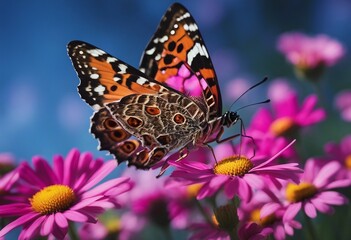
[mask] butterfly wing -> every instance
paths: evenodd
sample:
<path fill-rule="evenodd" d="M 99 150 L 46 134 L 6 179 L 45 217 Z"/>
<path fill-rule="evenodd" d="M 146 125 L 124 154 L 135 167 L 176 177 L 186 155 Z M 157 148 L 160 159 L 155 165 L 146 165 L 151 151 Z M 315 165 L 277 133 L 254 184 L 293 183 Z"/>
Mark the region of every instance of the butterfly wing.
<path fill-rule="evenodd" d="M 90 44 L 80 41 L 73 41 L 68 44 L 68 53 L 75 69 L 81 81 L 78 87 L 78 90 L 82 98 L 91 106 L 95 109 L 98 109 L 102 107 L 107 103 L 119 100 L 125 96 L 132 94 L 142 93 L 145 94 L 154 94 L 166 91 L 168 91 L 168 89 L 158 82 L 151 79 L 143 73 L 120 60 L 110 55 L 104 51 Z"/>
<path fill-rule="evenodd" d="M 187 9 L 178 3 L 174 3 L 167 11 L 163 17 L 153 37 L 147 46 L 140 63 L 140 70 L 150 77 L 160 82 L 170 86 L 178 90 L 194 96 L 199 96 L 199 93 L 195 89 L 200 89 L 193 86 L 198 86 L 199 80 L 205 80 L 202 84 L 201 89 L 204 89 L 205 101 L 209 107 L 210 118 L 221 116 L 222 112 L 222 102 L 217 78 L 209 55 L 195 21 Z"/>

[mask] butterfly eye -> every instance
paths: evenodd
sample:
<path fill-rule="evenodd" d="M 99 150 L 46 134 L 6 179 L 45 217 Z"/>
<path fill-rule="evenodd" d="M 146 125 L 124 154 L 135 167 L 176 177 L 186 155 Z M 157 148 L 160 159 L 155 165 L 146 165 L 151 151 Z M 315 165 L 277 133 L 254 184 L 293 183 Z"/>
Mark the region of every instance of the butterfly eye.
<path fill-rule="evenodd" d="M 137 118 L 133 117 L 129 117 L 127 121 L 127 122 L 130 126 L 135 128 L 140 127 L 143 125 L 143 121 Z"/>
<path fill-rule="evenodd" d="M 119 129 L 117 129 L 112 132 L 111 133 L 110 135 L 111 139 L 117 142 L 121 142 L 126 139 L 130 137 L 130 134 L 129 134 L 121 128 Z"/>
<path fill-rule="evenodd" d="M 145 109 L 148 114 L 155 116 L 160 114 L 161 112 L 161 110 L 159 108 L 155 107 L 146 107 Z"/>
<path fill-rule="evenodd" d="M 176 124 L 183 124 L 185 122 L 185 118 L 182 114 L 178 113 L 174 115 L 173 119 Z"/>

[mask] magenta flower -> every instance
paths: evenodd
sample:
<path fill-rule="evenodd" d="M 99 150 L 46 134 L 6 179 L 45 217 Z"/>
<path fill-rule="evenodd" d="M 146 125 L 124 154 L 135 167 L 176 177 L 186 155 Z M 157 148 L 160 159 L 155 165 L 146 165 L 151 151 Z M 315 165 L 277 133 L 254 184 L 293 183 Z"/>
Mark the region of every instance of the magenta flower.
<path fill-rule="evenodd" d="M 277 47 L 280 52 L 284 54 L 287 60 L 294 65 L 297 72 L 298 76 L 309 79 L 314 80 L 318 80 L 326 66 L 331 66 L 337 63 L 340 59 L 345 53 L 345 50 L 341 43 L 325 35 L 318 35 L 314 37 L 310 37 L 301 33 L 293 32 L 291 33 L 286 33 L 280 36 L 278 40 Z"/>
<path fill-rule="evenodd" d="M 340 180 L 334 179 L 341 168 L 341 166 L 338 162 L 334 161 L 329 162 L 323 165 L 315 159 L 309 159 L 306 163 L 304 173 L 301 178 L 301 182 L 298 184 L 289 183 L 286 187 L 285 191 L 286 195 L 286 200 L 290 203 L 283 218 L 285 220 L 293 219 L 301 209 L 311 218 L 315 218 L 317 215 L 317 210 L 323 213 L 331 214 L 333 211 L 332 205 L 342 205 L 348 203 L 347 198 L 338 192 L 331 190 L 336 188 L 347 187 L 351 185 L 351 180 L 348 179 L 344 180 Z"/>
<path fill-rule="evenodd" d="M 256 156 L 251 159 L 245 156 L 242 151 L 239 156 L 237 155 L 226 158 L 220 161 L 216 165 L 202 163 L 194 161 L 187 161 L 171 162 L 170 164 L 176 167 L 176 170 L 170 176 L 188 185 L 199 183 L 203 184 L 200 189 L 197 195 L 197 199 L 202 199 L 213 195 L 221 189 L 224 189 L 225 194 L 230 200 L 236 195 L 238 195 L 242 201 L 250 201 L 254 189 L 262 188 L 266 181 L 276 181 L 276 179 L 290 179 L 294 181 L 298 181 L 298 173 L 303 171 L 297 167 L 298 163 L 292 163 L 276 165 L 270 164 L 285 150 L 292 145 L 290 144 L 269 159 L 261 159 Z"/>
<path fill-rule="evenodd" d="M 320 108 L 315 109 L 318 99 L 316 95 L 309 95 L 300 106 L 298 102 L 298 97 L 296 92 L 291 92 L 283 97 L 276 101 L 272 101 L 273 113 L 267 109 L 261 108 L 254 116 L 248 131 L 249 135 L 252 135 L 254 138 L 259 137 L 259 133 L 265 134 L 268 132 L 276 137 L 283 136 L 283 137 L 296 138 L 296 134 L 300 128 L 301 128 L 315 124 L 323 120 L 326 116 L 324 109 Z"/>
<path fill-rule="evenodd" d="M 339 162 L 341 166 L 341 168 L 338 174 L 339 179 L 346 178 L 347 178 L 351 180 L 351 135 L 346 135 L 340 142 L 340 144 L 335 143 L 331 142 L 326 144 L 324 148 L 325 152 L 328 154 L 328 158 Z"/>
<path fill-rule="evenodd" d="M 12 201 L 13 198 L 16 198 L 16 196 L 11 192 L 15 187 L 17 180 L 18 182 L 19 176 L 19 172 L 17 168 L 10 172 L 0 177 L 0 205 L 6 204 Z"/>
<path fill-rule="evenodd" d="M 261 230 L 260 235 L 267 235 L 272 233 L 275 239 L 280 240 L 286 239 L 286 235 L 294 236 L 294 229 L 299 229 L 302 227 L 300 223 L 292 219 L 283 220 L 283 217 L 287 209 L 287 208 L 281 200 L 283 197 L 282 191 L 280 191 L 273 185 L 267 184 L 263 189 L 255 192 L 255 198 L 250 202 L 241 202 L 240 207 L 238 210 L 240 219 L 244 225 L 238 230 L 245 234 L 245 229 L 250 223 L 254 223 L 260 226 Z"/>
<path fill-rule="evenodd" d="M 351 122 L 351 90 L 345 90 L 339 93 L 338 93 L 335 99 L 334 104 L 336 107 L 340 112 L 342 119 L 348 122 Z"/>
<path fill-rule="evenodd" d="M 0 237 L 2 237 L 15 228 L 22 226 L 22 230 L 19 239 L 31 239 L 39 236 L 47 236 L 52 235 L 59 239 L 63 239 L 66 235 L 68 230 L 68 225 L 73 222 L 87 222 L 94 223 L 97 221 L 96 216 L 107 209 L 118 207 L 120 206 L 117 200 L 119 195 L 131 189 L 132 185 L 127 178 L 123 178 L 113 179 L 96 186 L 105 177 L 117 166 L 116 162 L 113 160 L 104 163 L 102 159 L 93 160 L 92 154 L 88 153 L 80 154 L 78 150 L 72 149 L 65 159 L 61 156 L 55 156 L 53 159 L 53 168 L 42 158 L 38 156 L 32 158 L 34 167 L 32 168 L 25 162 L 20 165 L 18 170 L 20 175 L 18 197 L 10 204 L 0 205 L 0 217 L 17 217 L 16 219 L 3 228 L 0 232 Z"/>

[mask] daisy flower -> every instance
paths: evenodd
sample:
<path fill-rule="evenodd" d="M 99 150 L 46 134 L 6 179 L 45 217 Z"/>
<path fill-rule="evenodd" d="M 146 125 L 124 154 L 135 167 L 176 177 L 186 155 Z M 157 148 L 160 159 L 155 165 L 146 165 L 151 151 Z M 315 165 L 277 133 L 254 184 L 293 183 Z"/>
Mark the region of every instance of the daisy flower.
<path fill-rule="evenodd" d="M 19 190 L 17 199 L 10 204 L 0 205 L 0 217 L 17 217 L 16 219 L 3 228 L 0 232 L 0 237 L 2 237 L 12 230 L 21 226 L 22 230 L 18 239 L 31 239 L 39 236 L 47 236 L 52 235 L 59 239 L 63 239 L 67 234 L 70 223 L 77 222 L 87 222 L 94 223 L 97 221 L 96 216 L 107 209 L 119 207 L 117 199 L 119 195 L 131 189 L 132 185 L 128 178 L 119 178 L 110 180 L 97 186 L 96 185 L 112 171 L 114 170 L 117 165 L 116 161 L 112 160 L 104 163 L 102 159 L 93 160 L 92 154 L 88 153 L 80 154 L 78 150 L 72 149 L 65 159 L 60 155 L 53 157 L 53 168 L 48 164 L 46 160 L 38 156 L 32 158 L 33 168 L 24 161 L 19 167 Z"/>
<path fill-rule="evenodd" d="M 333 211 L 332 205 L 340 205 L 347 204 L 348 202 L 347 198 L 338 192 L 331 190 L 333 189 L 351 186 L 351 180 L 347 179 L 341 180 L 334 179 L 341 168 L 341 166 L 338 162 L 334 161 L 329 162 L 323 165 L 315 159 L 309 159 L 306 163 L 303 175 L 302 175 L 300 184 L 288 183 L 285 189 L 286 200 L 290 203 L 284 216 L 284 220 L 293 219 L 301 209 L 304 211 L 308 217 L 313 218 L 317 217 L 317 210 L 323 213 L 331 214 Z"/>
<path fill-rule="evenodd" d="M 328 154 L 328 158 L 330 158 L 337 161 L 341 164 L 342 167 L 338 175 L 341 178 L 347 178 L 351 180 L 351 135 L 347 135 L 341 140 L 339 144 L 332 142 L 326 144 L 324 148 L 325 152 Z"/>
<path fill-rule="evenodd" d="M 172 172 L 171 177 L 186 184 L 192 184 L 201 183 L 202 185 L 197 195 L 197 199 L 202 199 L 213 195 L 223 188 L 226 196 L 231 199 L 236 195 L 238 195 L 242 201 L 250 201 L 254 189 L 263 187 L 266 181 L 276 181 L 276 179 L 290 179 L 296 183 L 298 180 L 298 175 L 302 170 L 297 167 L 298 163 L 292 163 L 276 165 L 271 164 L 281 153 L 293 144 L 293 142 L 269 159 L 260 159 L 256 156 L 251 159 L 245 156 L 242 151 L 239 156 L 237 155 L 228 157 L 223 159 L 214 165 L 193 161 L 187 161 L 171 162 L 170 164 L 176 167 L 176 170 Z"/>
<path fill-rule="evenodd" d="M 300 76 L 306 78 L 313 80 L 317 80 L 322 73 L 325 67 L 335 65 L 341 58 L 345 53 L 345 49 L 341 43 L 333 39 L 326 35 L 321 34 L 313 37 L 307 36 L 301 33 L 295 32 L 287 33 L 281 35 L 278 40 L 277 47 L 280 52 L 284 54 L 287 60 L 294 65 Z"/>
<path fill-rule="evenodd" d="M 254 135 L 251 136 L 255 137 L 261 135 L 258 133 L 264 134 L 268 132 L 275 137 L 281 136 L 291 138 L 297 138 L 296 134 L 300 129 L 317 123 L 325 119 L 326 115 L 324 109 L 315 107 L 319 98 L 315 95 L 308 96 L 300 107 L 298 100 L 297 92 L 291 92 L 283 97 L 276 101 L 272 101 L 273 113 L 266 108 L 262 108 L 255 114 L 247 132 Z"/>
<path fill-rule="evenodd" d="M 240 219 L 243 224 L 239 230 L 245 233 L 247 225 L 254 223 L 258 225 L 261 229 L 260 236 L 265 234 L 266 238 L 269 234 L 273 234 L 275 239 L 280 240 L 286 239 L 286 235 L 294 236 L 294 229 L 299 229 L 302 227 L 301 224 L 293 219 L 289 219 L 285 220 L 283 217 L 287 209 L 287 208 L 281 200 L 283 196 L 282 192 L 277 189 L 274 185 L 268 184 L 261 190 L 255 191 L 255 197 L 252 201 L 248 202 L 241 202 L 240 206 L 238 210 Z"/>

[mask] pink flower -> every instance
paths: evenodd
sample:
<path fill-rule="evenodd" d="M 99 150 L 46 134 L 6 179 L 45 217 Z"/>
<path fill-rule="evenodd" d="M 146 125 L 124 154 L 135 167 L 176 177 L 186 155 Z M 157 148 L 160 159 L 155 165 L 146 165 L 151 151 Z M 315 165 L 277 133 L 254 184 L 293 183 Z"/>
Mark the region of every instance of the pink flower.
<path fill-rule="evenodd" d="M 188 227 L 190 231 L 193 232 L 189 238 L 189 240 L 201 240 L 205 239 L 212 240 L 230 240 L 230 237 L 228 233 L 224 230 L 219 228 L 212 224 L 208 223 L 195 223 Z"/>
<path fill-rule="evenodd" d="M 336 107 L 340 112 L 342 119 L 348 122 L 351 122 L 351 90 L 345 90 L 337 94 L 334 104 Z"/>
<path fill-rule="evenodd" d="M 339 178 L 347 178 L 351 180 L 351 135 L 346 135 L 340 142 L 340 144 L 335 143 L 331 142 L 326 144 L 324 148 L 325 152 L 328 154 L 328 158 L 339 162 L 341 166 L 341 168 L 338 174 Z"/>
<path fill-rule="evenodd" d="M 338 62 L 343 55 L 345 54 L 345 50 L 341 43 L 331 38 L 326 35 L 318 35 L 314 37 L 310 37 L 298 32 L 292 32 L 288 33 L 282 34 L 278 40 L 277 46 L 278 50 L 284 54 L 288 61 L 300 68 L 307 69 L 315 68 L 321 66 L 331 66 Z"/>
<path fill-rule="evenodd" d="M 326 116 L 324 109 L 320 108 L 315 109 L 318 99 L 316 95 L 309 95 L 300 106 L 298 100 L 297 92 L 290 92 L 283 97 L 275 98 L 278 100 L 270 102 L 274 111 L 272 112 L 267 109 L 262 108 L 255 114 L 247 132 L 254 138 L 259 137 L 260 133 L 266 134 L 268 132 L 276 137 L 283 136 L 283 137 L 296 138 L 296 134 L 301 128 L 315 124 L 323 120 Z"/>
<path fill-rule="evenodd" d="M 276 181 L 276 179 L 290 179 L 294 181 L 298 180 L 298 173 L 302 171 L 297 167 L 298 163 L 294 163 L 275 165 L 271 164 L 284 150 L 291 146 L 292 143 L 269 159 L 261 159 L 256 156 L 251 159 L 245 157 L 241 151 L 240 156 L 237 155 L 223 159 L 213 166 L 213 164 L 207 164 L 194 161 L 187 161 L 171 162 L 170 164 L 177 168 L 170 176 L 187 185 L 199 183 L 203 184 L 198 193 L 197 199 L 202 199 L 213 195 L 223 188 L 226 195 L 230 200 L 236 195 L 238 195 L 242 201 L 250 201 L 254 189 L 261 188 L 265 183 L 265 181 Z"/>
<path fill-rule="evenodd" d="M 19 239 L 27 239 L 34 238 L 38 236 L 47 236 L 52 235 L 59 239 L 63 239 L 67 233 L 69 222 L 87 222 L 96 223 L 96 216 L 107 209 L 119 207 L 117 199 L 119 195 L 131 189 L 132 185 L 127 178 L 123 178 L 113 179 L 96 186 L 101 180 L 117 167 L 117 163 L 113 160 L 104 163 L 102 159 L 93 160 L 92 154 L 88 153 L 80 154 L 78 150 L 74 149 L 70 151 L 65 160 L 62 156 L 55 156 L 53 159 L 53 168 L 42 158 L 38 156 L 32 158 L 34 167 L 32 168 L 25 162 L 19 166 L 19 172 L 20 176 L 18 197 L 10 204 L 0 205 L 0 217 L 18 217 L 16 219 L 3 228 L 0 232 L 0 238 L 15 228 L 22 226 L 22 230 Z"/>
<path fill-rule="evenodd" d="M 267 184 L 262 191 L 255 191 L 255 198 L 250 202 L 241 202 L 240 207 L 238 210 L 239 212 L 240 220 L 245 224 L 238 230 L 244 233 L 248 230 L 246 230 L 241 228 L 246 228 L 248 224 L 252 223 L 256 223 L 261 229 L 260 235 L 266 236 L 269 234 L 273 233 L 275 239 L 280 240 L 286 239 L 286 235 L 294 236 L 294 229 L 299 229 L 302 227 L 300 223 L 292 219 L 283 220 L 283 217 L 287 209 L 287 208 L 281 200 L 282 196 L 282 192 L 277 189 L 274 185 Z"/>
<path fill-rule="evenodd" d="M 290 203 L 283 218 L 284 220 L 293 219 L 301 209 L 311 218 L 315 218 L 317 215 L 317 210 L 323 213 L 332 213 L 333 211 L 332 205 L 342 205 L 348 203 L 348 199 L 338 192 L 331 190 L 336 188 L 347 187 L 351 185 L 351 180 L 339 180 L 335 179 L 336 175 L 341 168 L 341 165 L 335 161 L 328 162 L 327 164 L 322 165 L 317 160 L 309 159 L 306 163 L 304 173 L 301 178 L 301 182 L 298 184 L 289 183 L 285 189 L 287 201 Z"/>
<path fill-rule="evenodd" d="M 11 191 L 15 188 L 16 182 L 17 182 L 19 178 L 19 174 L 18 167 L 10 172 L 0 177 L 0 205 L 6 204 L 10 202 L 11 202 L 14 197 L 16 198 L 17 197 L 13 195 Z"/>

